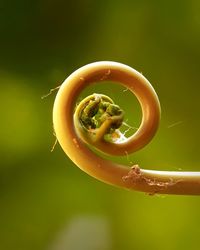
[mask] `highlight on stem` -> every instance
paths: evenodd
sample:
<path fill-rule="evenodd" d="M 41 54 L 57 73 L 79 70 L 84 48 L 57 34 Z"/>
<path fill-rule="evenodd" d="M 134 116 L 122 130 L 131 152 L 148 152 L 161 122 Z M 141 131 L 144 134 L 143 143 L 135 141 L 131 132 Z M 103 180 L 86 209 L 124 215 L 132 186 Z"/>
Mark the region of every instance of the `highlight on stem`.
<path fill-rule="evenodd" d="M 53 109 L 53 123 L 56 136 L 61 146 L 70 159 L 81 169 L 93 177 L 106 183 L 125 188 L 145 192 L 151 194 L 170 194 L 193 195 L 200 195 L 200 172 L 160 171 L 142 169 L 138 164 L 131 167 L 106 160 L 94 153 L 88 146 L 90 145 L 104 153 L 117 156 L 132 153 L 144 147 L 153 137 L 158 129 L 161 113 L 159 100 L 155 91 L 147 79 L 141 74 L 129 66 L 120 63 L 107 61 L 101 61 L 92 63 L 82 67 L 77 70 L 68 77 L 61 86 L 56 97 Z M 106 80 L 113 81 L 123 85 L 135 95 L 141 105 L 142 113 L 142 120 L 139 129 L 131 136 L 127 138 L 120 132 L 120 128 L 123 123 L 124 113 L 123 109 L 113 102 L 111 98 L 102 94 L 93 94 L 85 98 L 78 104 L 77 99 L 83 89 L 90 84 L 97 82 L 101 82 Z"/>

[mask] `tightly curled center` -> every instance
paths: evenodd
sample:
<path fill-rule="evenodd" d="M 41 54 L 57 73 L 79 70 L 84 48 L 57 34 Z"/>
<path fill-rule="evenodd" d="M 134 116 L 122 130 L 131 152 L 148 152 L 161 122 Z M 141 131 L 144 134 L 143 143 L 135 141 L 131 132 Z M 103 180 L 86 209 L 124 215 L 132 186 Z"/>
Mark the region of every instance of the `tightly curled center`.
<path fill-rule="evenodd" d="M 79 121 L 82 126 L 87 133 L 95 135 L 100 131 L 104 130 L 104 136 L 112 135 L 112 136 L 116 135 L 116 130 L 122 125 L 124 117 L 124 112 L 119 106 L 114 103 L 112 99 L 105 95 L 99 94 L 94 94 L 87 97 L 81 101 L 81 105 L 82 107 L 79 113 Z"/>

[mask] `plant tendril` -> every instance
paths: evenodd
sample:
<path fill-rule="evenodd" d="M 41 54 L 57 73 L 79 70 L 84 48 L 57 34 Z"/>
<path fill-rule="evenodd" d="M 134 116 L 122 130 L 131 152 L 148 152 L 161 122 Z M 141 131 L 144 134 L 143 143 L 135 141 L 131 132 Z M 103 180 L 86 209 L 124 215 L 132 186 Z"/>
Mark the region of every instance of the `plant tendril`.
<path fill-rule="evenodd" d="M 200 172 L 168 171 L 146 170 L 135 164 L 130 168 L 128 166 L 109 161 L 95 154 L 87 145 L 91 145 L 102 152 L 112 155 L 118 156 L 122 155 L 128 157 L 128 154 L 138 151 L 150 142 L 157 130 L 159 125 L 161 111 L 158 96 L 149 81 L 140 73 L 128 66 L 120 63 L 107 61 L 102 61 L 89 64 L 78 69 L 68 77 L 60 87 L 55 100 L 53 111 L 53 120 L 54 128 L 58 141 L 65 152 L 72 161 L 81 169 L 95 178 L 112 185 L 144 192 L 150 194 L 157 194 L 200 195 Z M 85 98 L 76 106 L 76 101 L 82 90 L 90 84 L 96 82 L 101 82 L 105 80 L 117 82 L 124 86 L 125 90 L 129 90 L 135 95 L 139 102 L 142 110 L 142 120 L 140 125 L 133 135 L 127 137 L 120 132 L 120 128 L 124 123 L 124 111 L 117 105 L 113 101 L 110 97 L 100 94 L 93 94 Z"/>

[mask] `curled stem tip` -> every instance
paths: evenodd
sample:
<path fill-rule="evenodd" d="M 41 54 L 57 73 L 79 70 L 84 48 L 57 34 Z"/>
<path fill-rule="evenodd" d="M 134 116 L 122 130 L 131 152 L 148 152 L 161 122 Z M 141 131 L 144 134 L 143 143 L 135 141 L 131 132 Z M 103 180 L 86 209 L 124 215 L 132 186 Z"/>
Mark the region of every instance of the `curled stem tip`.
<path fill-rule="evenodd" d="M 90 175 L 102 181 L 113 185 L 145 192 L 152 194 L 158 193 L 167 194 L 177 194 L 200 195 L 200 172 L 181 172 L 165 171 L 145 170 L 136 165 L 131 168 L 104 159 L 97 155 L 85 145 L 90 144 L 102 152 L 113 155 L 126 155 L 142 148 L 152 139 L 158 129 L 160 118 L 160 104 L 156 92 L 146 78 L 140 73 L 126 65 L 120 63 L 103 61 L 89 64 L 77 70 L 68 77 L 61 86 L 56 97 L 53 110 L 53 120 L 56 136 L 62 148 L 69 157 L 77 166 Z M 117 105 L 113 101 L 110 97 L 100 94 L 93 94 L 85 98 L 76 106 L 76 99 L 84 88 L 91 83 L 104 81 L 105 80 L 110 80 L 120 83 L 128 89 L 137 97 L 142 109 L 142 120 L 139 128 L 133 135 L 127 138 L 120 132 L 120 128 L 123 123 L 124 115 L 124 111 Z"/>
<path fill-rule="evenodd" d="M 112 99 L 105 95 L 99 94 L 94 94 L 89 96 L 82 100 L 80 104 L 76 107 L 74 116 L 74 120 L 75 128 L 80 132 L 79 135 L 87 142 L 91 143 L 96 144 L 101 141 L 115 141 L 120 138 L 121 134 L 117 129 L 122 125 L 124 116 L 124 111 L 117 105 L 112 101 Z"/>

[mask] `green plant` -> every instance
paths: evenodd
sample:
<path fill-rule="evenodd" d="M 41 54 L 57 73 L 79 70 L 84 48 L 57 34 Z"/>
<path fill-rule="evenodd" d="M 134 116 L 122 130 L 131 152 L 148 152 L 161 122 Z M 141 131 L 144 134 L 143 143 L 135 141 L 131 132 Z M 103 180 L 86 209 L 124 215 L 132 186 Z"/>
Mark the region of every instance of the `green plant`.
<path fill-rule="evenodd" d="M 130 67 L 120 63 L 104 61 L 89 64 L 77 70 L 68 77 L 61 86 L 56 97 L 53 112 L 53 122 L 56 136 L 62 148 L 72 161 L 81 169 L 90 175 L 104 182 L 129 189 L 132 189 L 152 194 L 158 193 L 167 194 L 177 194 L 200 195 L 200 172 L 185 172 L 167 171 L 145 170 L 136 165 L 130 168 L 104 159 L 92 152 L 85 144 L 90 144 L 99 150 L 105 153 L 115 155 L 123 155 L 134 152 L 142 148 L 152 139 L 156 132 L 160 121 L 160 106 L 158 98 L 153 88 L 146 78 L 138 72 Z M 76 106 L 76 98 L 87 85 L 99 81 L 109 80 L 121 83 L 135 94 L 141 106 L 143 115 L 141 125 L 134 135 L 127 138 L 121 133 L 119 129 L 123 121 L 124 111 L 119 107 L 108 97 L 100 94 L 94 94 L 87 97 Z"/>

